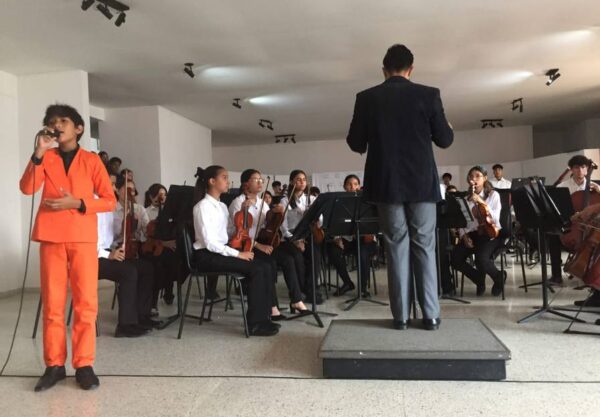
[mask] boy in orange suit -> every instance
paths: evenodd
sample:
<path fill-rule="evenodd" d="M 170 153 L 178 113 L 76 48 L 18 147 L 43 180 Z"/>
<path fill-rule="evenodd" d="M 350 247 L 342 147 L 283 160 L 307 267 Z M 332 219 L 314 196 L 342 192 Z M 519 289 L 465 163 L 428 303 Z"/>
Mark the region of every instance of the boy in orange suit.
<path fill-rule="evenodd" d="M 78 142 L 84 131 L 85 124 L 78 111 L 69 106 L 56 104 L 48 107 L 43 122 L 45 128 L 38 135 L 35 150 L 20 181 L 20 190 L 29 196 L 43 187 L 42 198 L 31 239 L 40 243 L 41 292 L 43 309 L 43 341 L 46 370 L 36 385 L 35 391 L 44 391 L 66 377 L 64 365 L 67 357 L 65 315 L 67 285 L 71 288 L 74 311 L 74 318 L 72 330 L 72 364 L 76 371 L 76 380 L 84 390 L 99 387 L 99 381 L 92 368 L 95 357 L 95 325 L 97 313 L 97 288 L 98 272 L 97 249 L 97 213 L 112 211 L 117 203 L 106 169 L 98 156 L 80 148 Z M 51 148 L 56 140 L 59 148 Z"/>

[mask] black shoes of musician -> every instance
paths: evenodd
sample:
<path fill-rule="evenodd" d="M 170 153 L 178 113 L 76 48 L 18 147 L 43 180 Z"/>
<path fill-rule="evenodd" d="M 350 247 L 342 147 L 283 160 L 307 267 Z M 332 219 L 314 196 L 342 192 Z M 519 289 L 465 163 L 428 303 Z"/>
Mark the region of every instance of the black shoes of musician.
<path fill-rule="evenodd" d="M 138 323 L 139 327 L 149 330 L 155 329 L 159 329 L 162 325 L 163 323 L 162 321 L 153 319 L 149 317 L 141 317 L 143 318 L 139 318 Z"/>
<path fill-rule="evenodd" d="M 452 297 L 456 296 L 456 289 L 453 288 L 448 290 L 443 290 L 442 297 L 442 298 L 447 297 Z"/>
<path fill-rule="evenodd" d="M 558 286 L 562 286 L 563 284 L 563 280 L 562 276 L 553 276 L 548 279 L 548 283 L 551 285 Z"/>
<path fill-rule="evenodd" d="M 76 369 L 75 376 L 77 382 L 82 389 L 87 390 L 91 390 L 99 387 L 100 383 L 98 378 L 94 372 L 92 366 L 87 366 Z"/>
<path fill-rule="evenodd" d="M 393 325 L 394 329 L 399 330 L 404 330 L 408 329 L 409 323 L 410 325 L 410 320 L 395 320 L 394 318 L 393 323 Z"/>
<path fill-rule="evenodd" d="M 271 321 L 275 322 L 280 321 L 286 320 L 287 318 L 286 316 L 280 313 L 279 315 L 271 315 Z"/>
<path fill-rule="evenodd" d="M 316 294 L 316 304 L 319 305 L 323 304 L 324 300 L 323 299 L 322 293 L 318 292 Z M 313 299 L 312 294 L 307 294 L 306 297 L 305 303 L 313 303 Z"/>
<path fill-rule="evenodd" d="M 585 305 L 587 307 L 600 307 L 600 291 L 594 291 L 594 293 L 586 300 L 579 300 L 574 302 L 575 305 L 580 307 Z"/>
<path fill-rule="evenodd" d="M 134 324 L 128 325 L 117 325 L 115 332 L 115 338 L 131 338 L 140 337 L 148 334 L 150 330 Z"/>
<path fill-rule="evenodd" d="M 293 306 L 293 303 L 290 303 L 289 307 L 290 309 L 290 313 L 293 314 L 297 314 L 302 316 L 311 314 L 311 310 L 307 309 L 298 309 Z"/>
<path fill-rule="evenodd" d="M 423 326 L 425 330 L 438 330 L 440 326 L 441 322 L 441 318 L 437 318 L 433 319 L 423 319 Z"/>
<path fill-rule="evenodd" d="M 163 299 L 166 305 L 172 305 L 174 300 L 174 295 L 171 293 L 166 293 L 163 295 Z"/>
<path fill-rule="evenodd" d="M 251 336 L 263 336 L 267 337 L 276 335 L 279 331 L 279 326 L 275 323 L 268 321 L 260 322 L 250 326 L 249 332 Z"/>
<path fill-rule="evenodd" d="M 364 288 L 361 292 L 362 299 L 363 298 L 370 298 L 371 296 L 371 295 L 369 291 L 365 289 Z"/>
<path fill-rule="evenodd" d="M 345 283 L 335 291 L 333 295 L 336 296 L 341 296 L 350 291 L 354 290 L 355 288 L 354 284 L 350 283 L 349 284 Z"/>
<path fill-rule="evenodd" d="M 503 286 L 506 281 L 507 277 L 507 272 L 505 271 L 501 271 L 500 270 L 501 274 L 500 280 L 495 280 L 494 284 L 492 288 L 491 292 L 493 296 L 500 296 L 502 293 Z"/>
<path fill-rule="evenodd" d="M 477 284 L 476 295 L 478 296 L 482 296 L 485 294 L 486 288 L 485 282 L 485 278 L 484 278 L 478 283 Z"/>
<path fill-rule="evenodd" d="M 39 379 L 34 389 L 35 392 L 39 392 L 44 391 L 54 386 L 58 382 L 66 378 L 66 372 L 64 366 L 48 366 L 43 375 Z"/>

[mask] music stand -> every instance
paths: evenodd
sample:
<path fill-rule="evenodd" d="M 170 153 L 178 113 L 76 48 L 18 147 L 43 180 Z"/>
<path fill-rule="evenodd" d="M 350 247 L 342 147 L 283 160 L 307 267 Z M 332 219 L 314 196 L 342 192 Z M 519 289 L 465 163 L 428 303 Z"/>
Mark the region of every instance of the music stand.
<path fill-rule="evenodd" d="M 308 239 L 310 240 L 311 256 L 311 267 L 312 303 L 312 307 L 310 313 L 314 318 L 318 326 L 324 328 L 320 315 L 325 315 L 334 317 L 338 314 L 326 312 L 317 312 L 316 293 L 316 282 L 317 278 L 315 272 L 315 243 L 313 234 L 311 228 L 311 224 L 318 222 L 322 213 L 324 218 L 327 217 L 325 213 L 330 213 L 333 200 L 330 195 L 331 193 L 326 193 L 318 196 L 314 202 L 306 212 L 294 230 L 293 235 L 290 240 L 294 241 Z M 287 318 L 291 320 L 307 316 L 305 315 L 298 315 Z"/>
<path fill-rule="evenodd" d="M 440 299 L 446 299 L 466 304 L 470 304 L 471 302 L 457 297 L 444 295 L 442 289 L 441 272 L 441 263 L 440 232 L 444 231 L 449 237 L 449 229 L 456 228 L 462 228 L 466 227 L 468 221 L 472 221 L 473 217 L 466 200 L 466 193 L 447 193 L 445 199 L 437 204 L 436 245 L 436 262 L 438 277 L 438 290 L 440 295 Z M 456 287 L 454 281 L 452 286 Z"/>
<path fill-rule="evenodd" d="M 157 218 L 156 238 L 160 240 L 177 240 L 177 249 L 182 247 L 181 237 L 180 233 L 183 225 L 192 221 L 194 201 L 194 187 L 188 186 L 171 185 L 167 194 L 167 199 L 165 205 L 161 210 Z M 179 319 L 183 311 L 181 298 L 182 287 L 182 283 L 178 276 L 177 283 L 177 314 L 168 317 L 158 328 L 163 329 Z M 176 250 L 180 253 L 179 249 Z"/>
<path fill-rule="evenodd" d="M 524 183 L 522 187 L 513 191 L 512 196 L 517 220 L 525 227 L 533 228 L 538 230 L 540 258 L 541 265 L 542 281 L 542 305 L 539 309 L 517 321 L 517 323 L 523 323 L 538 317 L 545 313 L 549 313 L 570 320 L 584 322 L 581 320 L 560 312 L 555 309 L 550 307 L 548 300 L 547 266 L 546 257 L 546 242 L 545 235 L 550 232 L 559 230 L 565 225 L 561 214 L 556 205 L 546 190 L 540 179 L 536 177 L 531 177 L 528 183 Z"/>

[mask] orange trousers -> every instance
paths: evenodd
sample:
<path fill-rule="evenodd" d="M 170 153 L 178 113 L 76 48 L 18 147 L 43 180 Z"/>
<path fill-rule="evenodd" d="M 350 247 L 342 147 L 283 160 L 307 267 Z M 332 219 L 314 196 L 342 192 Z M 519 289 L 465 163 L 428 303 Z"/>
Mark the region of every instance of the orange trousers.
<path fill-rule="evenodd" d="M 43 312 L 43 333 L 44 359 L 46 366 L 61 366 L 65 364 L 67 356 L 65 313 L 67 297 L 67 288 L 69 283 L 71 289 L 74 313 L 72 329 L 72 366 L 76 368 L 93 365 L 95 357 L 95 347 L 96 337 L 95 328 L 98 306 L 98 266 L 97 243 L 63 243 L 41 242 L 40 249 L 41 289 Z"/>

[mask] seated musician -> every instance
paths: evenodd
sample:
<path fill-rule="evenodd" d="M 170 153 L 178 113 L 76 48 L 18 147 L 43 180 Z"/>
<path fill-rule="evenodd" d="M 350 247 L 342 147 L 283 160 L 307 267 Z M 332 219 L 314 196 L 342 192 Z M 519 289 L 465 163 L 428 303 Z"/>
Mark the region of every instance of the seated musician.
<path fill-rule="evenodd" d="M 589 168 L 590 160 L 583 155 L 574 155 L 568 162 L 568 166 L 570 170 L 570 178 L 560 183 L 557 187 L 569 188 L 570 195 L 578 191 L 585 191 L 587 182 L 586 178 Z M 547 238 L 551 262 L 551 278 L 549 279 L 551 283 L 560 285 L 563 283 L 562 272 L 562 257 L 561 253 L 563 248 L 560 241 L 560 236 L 549 234 Z M 596 193 L 600 192 L 600 187 L 595 182 L 590 182 L 590 191 Z M 533 242 L 535 247 L 537 247 L 536 242 Z"/>
<path fill-rule="evenodd" d="M 259 242 L 257 233 L 263 229 L 267 218 L 267 214 L 270 210 L 282 214 L 284 209 L 280 204 L 271 209 L 258 195 L 262 191 L 264 181 L 259 171 L 254 169 L 246 169 L 241 175 L 240 179 L 242 194 L 233 200 L 229 207 L 230 219 L 234 221 L 236 214 L 246 207 L 250 216 L 252 216 L 252 226 L 249 231 L 249 237 L 255 240 L 253 251 L 255 258 L 269 264 L 274 284 L 277 277 L 277 266 L 281 266 L 290 295 L 290 310 L 308 311 L 303 302 L 303 295 L 301 291 L 301 284 L 304 280 L 304 261 L 302 255 L 296 251 L 290 250 L 289 243 L 281 244 L 274 248 L 271 242 Z M 271 320 L 276 321 L 286 318 L 279 312 L 277 298 L 274 290 L 271 316 Z"/>
<path fill-rule="evenodd" d="M 333 294 L 336 296 L 341 296 L 347 292 L 356 289 L 349 275 L 345 255 L 348 254 L 356 254 L 358 247 L 354 236 L 342 236 L 340 237 L 335 237 L 333 242 L 328 242 L 327 246 L 330 263 L 334 265 L 344 284 Z M 377 244 L 374 239 L 374 236 L 363 236 L 360 247 L 361 281 L 361 289 L 363 297 L 369 297 L 370 293 L 366 290 L 370 275 L 371 259 L 373 255 L 377 253 Z M 346 192 L 358 192 L 360 189 L 360 179 L 355 174 L 350 174 L 345 178 L 343 187 Z"/>
<path fill-rule="evenodd" d="M 178 265 L 179 259 L 176 254 L 176 243 L 174 240 L 166 241 L 158 240 L 153 237 L 156 230 L 157 219 L 166 201 L 167 195 L 167 189 L 161 184 L 156 183 L 151 185 L 145 194 L 145 199 L 144 206 L 150 222 L 147 228 L 147 241 L 142 247 L 142 253 L 153 263 L 155 270 L 155 287 L 153 293 L 153 309 L 157 311 L 158 294 L 163 290 L 163 299 L 167 305 L 171 305 L 174 299 L 173 290 L 173 283 L 177 278 Z"/>
<path fill-rule="evenodd" d="M 300 289 L 306 296 L 306 301 L 312 303 L 313 297 L 313 279 L 316 279 L 321 268 L 321 249 L 319 244 L 314 244 L 314 252 L 304 240 L 296 240 L 292 241 L 293 231 L 300 221 L 311 204 L 315 201 L 315 197 L 308 197 L 307 177 L 304 171 L 300 170 L 293 170 L 290 174 L 289 179 L 290 183 L 287 187 L 286 195 L 281 199 L 281 205 L 285 207 L 289 201 L 289 206 L 281 226 L 281 230 L 283 239 L 290 242 L 292 246 L 288 245 L 291 250 L 302 253 L 303 255 L 306 274 L 304 281 L 304 287 Z M 323 304 L 323 299 L 318 289 L 315 294 L 316 304 Z M 314 264 L 314 271 L 310 273 L 312 266 L 312 255 L 313 251 L 315 255 Z"/>
<path fill-rule="evenodd" d="M 263 198 L 267 206 L 271 207 L 273 201 L 273 197 L 272 193 L 267 190 L 263 194 Z"/>
<path fill-rule="evenodd" d="M 495 164 L 492 168 L 495 177 L 491 179 L 490 182 L 494 188 L 499 189 L 511 189 L 512 184 L 511 181 L 507 180 L 503 177 L 503 166 L 500 164 Z"/>
<path fill-rule="evenodd" d="M 118 323 L 115 333 L 115 337 L 137 337 L 145 334 L 154 327 L 158 327 L 160 322 L 150 319 L 152 291 L 154 283 L 154 271 L 151 263 L 134 255 L 128 255 L 126 259 L 123 243 L 123 214 L 121 205 L 120 223 L 117 219 L 116 213 L 98 213 L 98 241 L 99 279 L 105 279 L 118 283 Z M 124 201 L 125 197 L 124 177 L 118 176 L 116 182 L 117 193 L 119 201 Z"/>
<path fill-rule="evenodd" d="M 204 272 L 229 272 L 242 274 L 246 277 L 248 304 L 247 317 L 250 334 L 256 336 L 273 336 L 279 332 L 279 324 L 271 322 L 271 314 L 273 283 L 269 265 L 255 258 L 254 252 L 237 250 L 227 245 L 234 230 L 226 205 L 220 201 L 220 196 L 229 190 L 229 176 L 227 170 L 220 166 L 213 165 L 204 169 L 198 168 L 195 195 L 196 204 L 193 209 L 193 218 L 195 234 L 194 255 L 198 267 Z"/>
<path fill-rule="evenodd" d="M 273 181 L 272 186 L 274 196 L 281 196 L 283 192 L 282 187 L 282 185 L 280 181 Z"/>
<path fill-rule="evenodd" d="M 502 240 L 490 238 L 482 226 L 486 219 L 467 222 L 467 227 L 459 230 L 460 242 L 453 250 L 451 256 L 452 266 L 457 270 L 462 272 L 477 285 L 477 296 L 483 295 L 486 288 L 485 279 L 488 274 L 493 279 L 492 295 L 497 296 L 501 294 L 503 282 L 506 278 L 506 271 L 503 275 L 496 267 L 492 255 Z M 490 220 L 497 230 L 501 229 L 500 222 L 501 202 L 499 193 L 495 191 L 488 180 L 487 173 L 481 166 L 475 166 L 469 170 L 467 179 L 471 187 L 472 192 L 469 198 L 469 206 L 476 220 L 479 216 L 477 205 L 485 206 L 489 210 Z M 475 254 L 475 267 L 468 264 L 466 260 L 471 254 Z"/>

